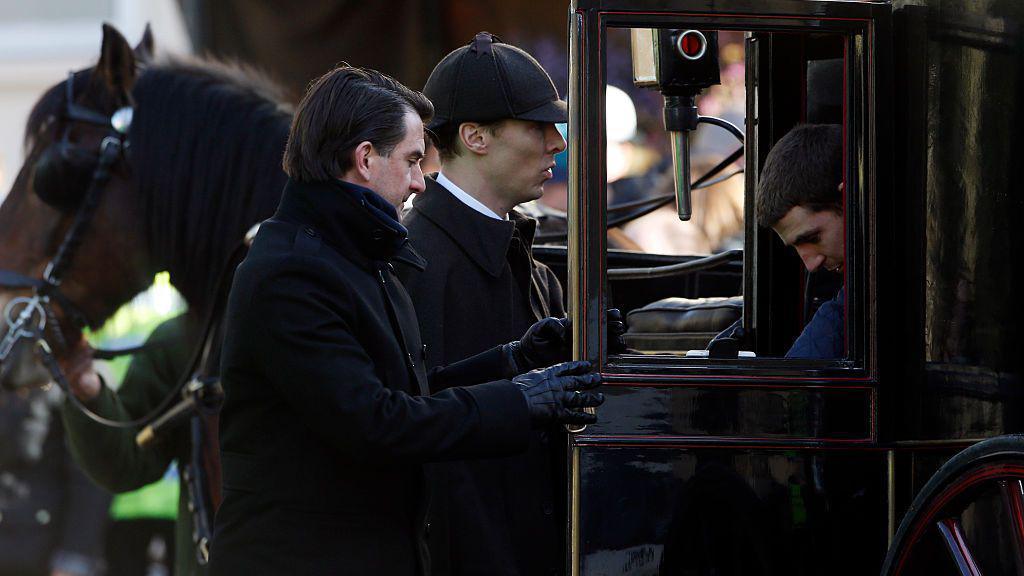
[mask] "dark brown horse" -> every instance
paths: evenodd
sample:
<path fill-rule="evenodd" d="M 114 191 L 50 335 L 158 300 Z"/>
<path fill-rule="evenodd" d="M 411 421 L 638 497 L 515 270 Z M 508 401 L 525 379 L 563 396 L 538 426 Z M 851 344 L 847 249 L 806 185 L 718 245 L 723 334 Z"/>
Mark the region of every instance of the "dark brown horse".
<path fill-rule="evenodd" d="M 215 292 L 217 279 L 229 254 L 253 224 L 273 214 L 286 178 L 280 165 L 291 115 L 272 84 L 239 67 L 204 61 L 153 61 L 152 40 L 148 33 L 134 50 L 114 28 L 104 25 L 100 59 L 95 67 L 76 72 L 46 92 L 37 102 L 27 122 L 25 137 L 26 160 L 0 210 L 0 270 L 6 271 L 7 288 L 0 288 L 0 307 L 10 319 L 0 322 L 0 337 L 10 344 L 0 367 L 0 383 L 6 387 L 35 386 L 51 380 L 39 361 L 33 341 L 9 338 L 8 331 L 21 312 L 28 318 L 21 327 L 38 328 L 45 319 L 24 305 L 36 293 L 46 294 L 52 314 L 44 329 L 57 357 L 81 339 L 81 326 L 98 327 L 124 303 L 150 284 L 155 273 L 166 269 L 194 314 L 203 314 Z M 46 269 L 61 248 L 65 253 L 57 281 L 28 287 L 10 277 L 39 281 L 54 271 Z M 101 149 L 109 152 L 109 170 L 96 170 L 103 163 Z M 66 241 L 69 231 L 77 230 L 71 247 Z"/>

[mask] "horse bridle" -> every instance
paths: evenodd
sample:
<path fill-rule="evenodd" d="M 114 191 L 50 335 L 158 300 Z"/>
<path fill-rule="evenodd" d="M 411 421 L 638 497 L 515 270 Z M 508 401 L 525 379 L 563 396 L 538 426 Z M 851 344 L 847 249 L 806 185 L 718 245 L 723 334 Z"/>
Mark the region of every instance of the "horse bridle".
<path fill-rule="evenodd" d="M 108 116 L 74 102 L 74 87 L 75 74 L 71 71 L 66 84 L 66 100 L 62 115 L 67 122 L 63 128 L 61 142 L 67 145 L 67 137 L 72 121 L 107 127 L 108 132 L 101 141 L 98 158 L 85 194 L 79 203 L 74 221 L 66 233 L 54 256 L 46 266 L 41 278 L 35 278 L 10 270 L 0 270 L 0 286 L 11 288 L 32 288 L 32 296 L 14 298 L 4 307 L 3 318 L 9 331 L 0 342 L 0 365 L 7 360 L 15 346 L 21 341 L 28 341 L 37 347 L 48 370 L 61 387 L 66 389 L 66 379 L 54 356 L 54 349 L 67 348 L 54 308 L 56 302 L 77 329 L 88 327 L 88 319 L 81 309 L 62 293 L 60 289 L 62 279 L 70 265 L 94 216 L 106 184 L 111 176 L 111 169 L 129 147 L 128 135 L 134 110 L 130 105 L 120 108 Z M 134 350 L 100 351 L 95 357 L 110 357 L 135 351 Z"/>
<path fill-rule="evenodd" d="M 193 350 L 189 366 L 176 385 L 158 405 L 146 415 L 129 421 L 112 420 L 95 413 L 71 392 L 67 379 L 58 363 L 47 336 L 66 348 L 53 308 L 55 302 L 80 330 L 89 324 L 86 315 L 60 291 L 62 276 L 68 268 L 94 215 L 104 188 L 111 176 L 111 169 L 129 147 L 128 136 L 134 110 L 131 106 L 121 108 L 107 116 L 75 103 L 73 95 L 74 73 L 69 73 L 64 112 L 65 119 L 106 127 L 110 130 L 100 143 L 98 159 L 87 189 L 78 205 L 75 218 L 53 258 L 45 268 L 42 278 L 34 278 L 12 271 L 0 270 L 0 286 L 33 289 L 32 297 L 18 297 L 7 304 L 3 317 L 9 331 L 0 343 L 0 363 L 4 362 L 18 341 L 26 340 L 35 345 L 46 368 L 76 409 L 99 424 L 116 428 L 135 428 L 152 423 L 154 429 L 163 413 L 167 421 L 184 412 L 182 406 L 191 403 L 193 448 L 191 458 L 184 471 L 188 491 L 189 507 L 193 512 L 193 538 L 199 563 L 205 566 L 209 557 L 211 510 L 206 500 L 208 477 L 202 465 L 203 454 L 196 439 L 203 433 L 198 417 L 216 413 L 224 396 L 218 381 L 204 376 L 208 368 L 234 271 L 252 242 L 248 235 L 230 252 L 216 284 L 214 304 L 206 312 L 202 327 L 200 345 Z M 94 350 L 93 357 L 104 359 L 138 352 L 148 345 L 117 350 Z M 69 125 L 65 125 L 61 141 L 65 146 Z M 184 398 L 175 406 L 175 398 Z"/>

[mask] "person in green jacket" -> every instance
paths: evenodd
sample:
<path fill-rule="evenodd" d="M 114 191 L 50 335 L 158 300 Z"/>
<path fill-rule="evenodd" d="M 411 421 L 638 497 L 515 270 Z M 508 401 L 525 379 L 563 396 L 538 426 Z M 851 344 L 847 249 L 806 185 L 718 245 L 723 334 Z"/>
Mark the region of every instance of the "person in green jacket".
<path fill-rule="evenodd" d="M 93 368 L 91 350 L 83 340 L 64 365 L 73 394 L 93 411 L 107 418 L 124 421 L 137 418 L 149 412 L 163 400 L 180 380 L 187 367 L 192 351 L 194 328 L 186 315 L 180 315 L 158 325 L 147 340 L 148 346 L 132 359 L 123 383 L 116 392 L 107 386 Z M 190 461 L 191 441 L 189 426 L 182 425 L 168 432 L 154 445 L 143 448 L 137 446 L 135 440 L 138 428 L 117 429 L 101 425 L 91 420 L 66 400 L 61 410 L 68 443 L 74 458 L 90 478 L 102 487 L 116 493 L 131 491 L 159 480 L 174 459 L 182 465 Z M 175 574 L 179 576 L 203 575 L 206 569 L 199 565 L 192 541 L 192 517 L 188 507 L 188 491 L 182 474 L 175 539 Z"/>

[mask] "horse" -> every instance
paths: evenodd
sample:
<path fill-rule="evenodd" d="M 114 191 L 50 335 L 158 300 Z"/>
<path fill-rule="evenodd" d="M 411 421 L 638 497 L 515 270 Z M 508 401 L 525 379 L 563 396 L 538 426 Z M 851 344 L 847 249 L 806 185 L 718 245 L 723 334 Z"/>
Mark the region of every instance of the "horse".
<path fill-rule="evenodd" d="M 253 225 L 273 215 L 286 180 L 281 164 L 292 113 L 280 90 L 260 74 L 241 66 L 200 59 L 155 59 L 150 31 L 134 49 L 115 28 L 104 24 L 99 61 L 94 67 L 70 73 L 67 79 L 48 89 L 34 106 L 27 121 L 24 138 L 25 160 L 0 210 L 0 285 L 0 306 L 7 322 L 0 320 L 0 384 L 7 388 L 40 386 L 52 380 L 53 368 L 41 361 L 35 343 L 41 340 L 58 360 L 83 338 L 82 329 L 100 327 L 120 306 L 150 285 L 155 273 L 166 270 L 193 314 L 201 317 L 212 305 L 221 271 L 232 250 Z"/>

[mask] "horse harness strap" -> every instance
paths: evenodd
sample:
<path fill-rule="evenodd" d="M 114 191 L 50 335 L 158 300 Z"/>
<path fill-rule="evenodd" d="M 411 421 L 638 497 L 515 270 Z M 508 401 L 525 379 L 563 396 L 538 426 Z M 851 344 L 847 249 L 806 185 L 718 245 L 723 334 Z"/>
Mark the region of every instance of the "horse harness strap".
<path fill-rule="evenodd" d="M 0 342 L 0 363 L 6 361 L 17 343 L 25 339 L 36 346 L 43 363 L 55 381 L 67 394 L 71 402 L 93 420 L 105 425 L 124 427 L 138 423 L 123 423 L 103 418 L 89 410 L 71 393 L 65 376 L 54 355 L 54 347 L 68 348 L 52 305 L 57 304 L 76 328 L 83 329 L 89 325 L 88 316 L 60 290 L 62 279 L 72 262 L 92 221 L 114 164 L 124 157 L 124 152 L 129 146 L 128 135 L 133 115 L 133 107 L 122 107 L 109 116 L 75 103 L 73 90 L 75 75 L 72 71 L 66 82 L 66 95 L 63 116 L 67 120 L 108 127 L 108 133 L 101 141 L 98 157 L 85 193 L 80 202 L 73 222 L 66 233 L 54 256 L 45 268 L 41 278 L 35 278 L 10 270 L 0 270 L 0 286 L 11 288 L 29 288 L 33 290 L 32 296 L 13 298 L 3 310 L 3 319 L 7 325 L 7 333 Z M 95 350 L 94 357 L 104 359 L 136 353 L 145 347 L 136 347 L 113 350 Z M 67 132 L 71 124 L 65 127 L 61 141 L 50 146 L 67 145 Z"/>
<path fill-rule="evenodd" d="M 64 114 L 67 119 L 109 126 L 109 133 L 101 142 L 98 160 L 91 177 L 87 191 L 79 206 L 74 220 L 64 237 L 53 258 L 46 267 L 41 278 L 35 279 L 13 271 L 0 270 L 0 285 L 13 288 L 33 288 L 33 296 L 15 298 L 9 302 L 3 311 L 8 330 L 0 345 L 0 363 L 6 360 L 17 342 L 21 340 L 34 341 L 52 350 L 48 337 L 61 347 L 67 347 L 52 305 L 55 301 L 78 329 L 88 326 L 88 320 L 84 313 L 61 292 L 60 286 L 63 275 L 69 267 L 93 218 L 106 183 L 110 179 L 112 166 L 121 158 L 128 145 L 127 137 L 132 115 L 130 107 L 120 109 L 108 117 L 74 102 L 73 90 L 74 76 L 72 72 L 67 81 L 67 94 Z"/>
<path fill-rule="evenodd" d="M 60 289 L 61 281 L 72 261 L 92 221 L 114 164 L 125 155 L 133 113 L 133 107 L 124 107 L 107 116 L 76 103 L 73 95 L 74 73 L 70 73 L 67 81 L 64 117 L 69 120 L 109 127 L 109 133 L 101 141 L 98 158 L 86 191 L 78 205 L 74 220 L 41 278 L 33 278 L 14 271 L 0 270 L 0 286 L 32 289 L 32 296 L 12 299 L 2 311 L 8 330 L 0 345 L 0 363 L 4 362 L 19 341 L 27 341 L 36 347 L 42 363 L 76 409 L 99 424 L 124 429 L 157 422 L 158 417 L 169 410 L 190 415 L 192 448 L 190 460 L 184 470 L 190 508 L 193 513 L 193 539 L 199 564 L 208 563 L 213 512 L 219 503 L 220 482 L 219 455 L 216 451 L 217 413 L 223 394 L 217 378 L 211 376 L 224 308 L 235 268 L 245 255 L 254 235 L 252 230 L 230 254 L 216 287 L 216 299 L 205 315 L 201 345 L 194 351 L 189 366 L 171 393 L 149 414 L 131 421 L 118 421 L 105 418 L 86 407 L 73 393 L 47 336 L 67 349 L 52 305 L 55 301 L 78 329 L 89 326 L 88 318 Z M 140 351 L 144 346 L 120 350 L 97 351 L 94 357 L 106 358 Z M 70 147 L 67 137 L 70 124 L 65 126 L 61 141 L 50 145 Z M 174 400 L 180 395 L 185 399 L 176 406 Z"/>
<path fill-rule="evenodd" d="M 247 254 L 259 224 L 256 224 L 230 254 L 221 271 L 215 290 L 215 299 L 206 316 L 199 348 L 195 350 L 187 372 L 190 376 L 189 384 L 183 390 L 183 395 L 191 395 L 184 402 L 191 403 L 190 429 L 191 447 L 190 458 L 183 471 L 192 518 L 192 537 L 198 563 L 204 566 L 208 564 L 214 514 L 221 501 L 221 467 L 218 438 L 219 412 L 224 396 L 219 377 L 219 343 L 222 339 L 224 314 L 235 270 Z"/>
<path fill-rule="evenodd" d="M 108 116 L 76 103 L 73 92 L 75 74 L 71 72 L 66 83 L 65 119 L 108 127 L 110 133 L 101 140 L 98 158 L 86 191 L 78 205 L 74 220 L 41 278 L 33 278 L 14 271 L 0 270 L 0 287 L 33 289 L 33 296 L 13 298 L 2 311 L 8 330 L 0 345 L 0 363 L 4 362 L 19 341 L 26 340 L 36 347 L 43 364 L 71 403 L 86 416 L 102 425 L 118 428 L 131 428 L 153 422 L 164 412 L 175 408 L 174 399 L 180 395 L 192 403 L 190 411 L 192 448 L 190 462 L 184 467 L 193 519 L 193 539 L 200 564 L 208 563 L 213 512 L 219 503 L 220 484 L 219 455 L 216 451 L 217 433 L 217 413 L 223 394 L 217 378 L 212 376 L 223 313 L 235 268 L 245 255 L 259 225 L 254 227 L 230 254 L 216 287 L 216 299 L 205 315 L 201 344 L 194 352 L 188 368 L 172 392 L 149 415 L 130 421 L 115 421 L 97 414 L 84 405 L 72 392 L 47 336 L 67 348 L 51 304 L 57 303 L 78 329 L 89 326 L 88 317 L 60 290 L 61 280 L 71 263 L 94 216 L 114 164 L 125 156 L 134 109 L 127 105 Z M 141 351 L 145 345 L 119 350 L 96 350 L 93 357 L 108 358 Z M 50 145 L 70 147 L 67 137 L 70 124 L 65 126 L 61 141 Z"/>

